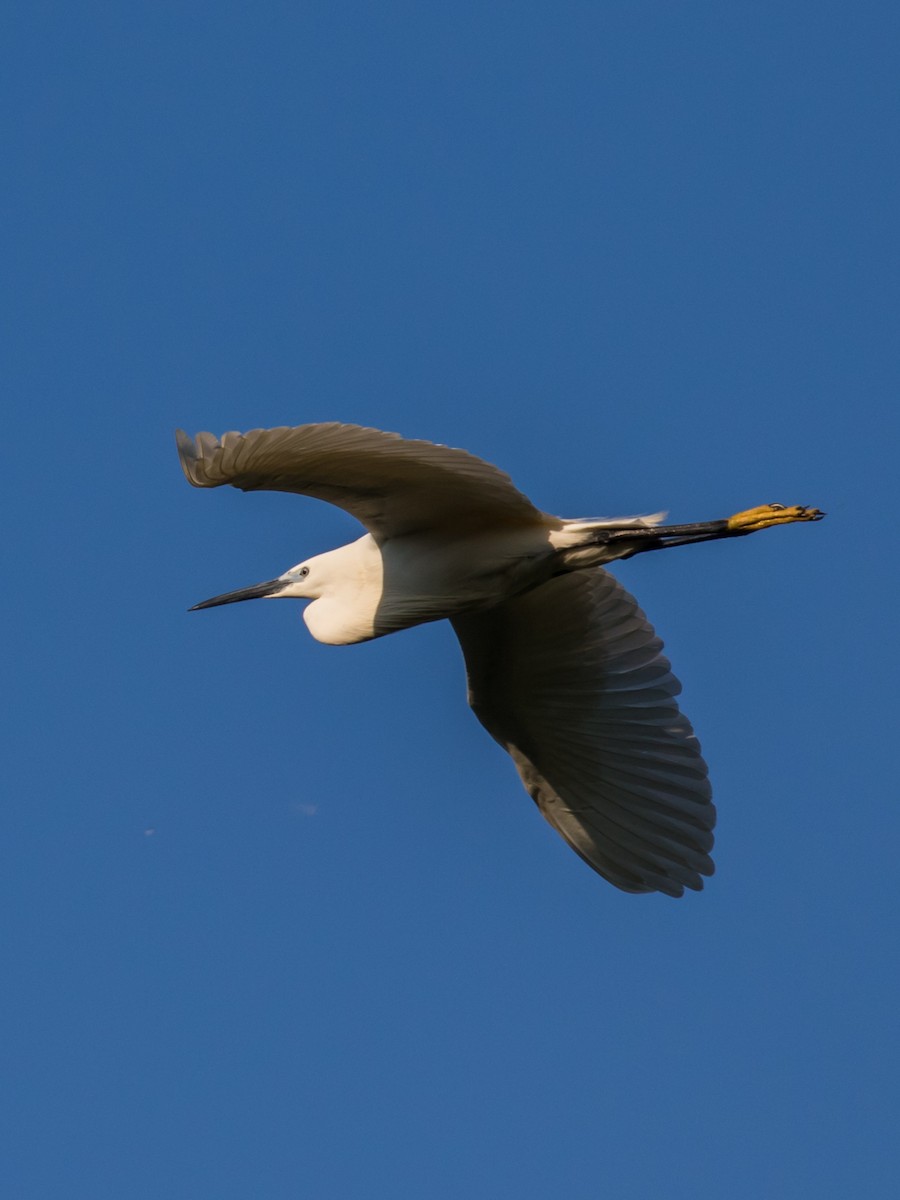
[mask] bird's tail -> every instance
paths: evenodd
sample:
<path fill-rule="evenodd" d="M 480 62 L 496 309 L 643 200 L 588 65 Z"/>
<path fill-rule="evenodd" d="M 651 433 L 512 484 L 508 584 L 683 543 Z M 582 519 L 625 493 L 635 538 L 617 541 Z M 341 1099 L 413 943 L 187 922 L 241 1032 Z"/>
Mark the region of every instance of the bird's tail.
<path fill-rule="evenodd" d="M 592 518 L 564 519 L 561 528 L 551 532 L 550 539 L 555 548 L 564 549 L 591 543 L 593 534 L 602 530 L 636 528 L 651 528 L 661 523 L 667 515 L 665 511 L 652 514 L 611 518 L 602 517 Z"/>

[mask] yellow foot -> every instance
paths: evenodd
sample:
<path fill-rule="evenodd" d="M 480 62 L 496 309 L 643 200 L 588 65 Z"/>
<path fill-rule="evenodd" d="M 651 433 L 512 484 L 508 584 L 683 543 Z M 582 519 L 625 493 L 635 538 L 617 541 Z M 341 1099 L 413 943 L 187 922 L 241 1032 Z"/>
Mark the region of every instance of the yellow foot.
<path fill-rule="evenodd" d="M 821 520 L 826 515 L 818 509 L 805 506 L 784 506 L 780 504 L 768 504 L 738 513 L 728 519 L 728 529 L 736 532 L 747 533 L 759 530 L 771 526 L 796 522 Z"/>

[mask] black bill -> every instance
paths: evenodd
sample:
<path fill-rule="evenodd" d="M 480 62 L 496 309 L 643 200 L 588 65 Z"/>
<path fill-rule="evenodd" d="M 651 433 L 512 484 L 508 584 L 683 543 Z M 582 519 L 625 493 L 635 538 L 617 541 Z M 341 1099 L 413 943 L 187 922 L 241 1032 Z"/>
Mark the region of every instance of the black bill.
<path fill-rule="evenodd" d="M 195 611 L 231 603 L 260 598 L 273 595 L 285 586 L 285 581 L 281 579 L 274 579 L 245 588 L 216 596 L 192 606 L 188 611 Z"/>

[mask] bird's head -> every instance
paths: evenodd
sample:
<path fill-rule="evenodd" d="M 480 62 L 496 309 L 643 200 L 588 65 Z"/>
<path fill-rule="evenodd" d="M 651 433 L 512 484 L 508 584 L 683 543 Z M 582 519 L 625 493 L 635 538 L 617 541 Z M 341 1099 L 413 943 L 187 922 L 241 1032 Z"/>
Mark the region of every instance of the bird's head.
<path fill-rule="evenodd" d="M 259 598 L 282 598 L 315 599 L 321 595 L 322 580 L 317 580 L 317 572 L 315 560 L 309 560 L 293 567 L 277 578 L 213 597 L 193 606 L 189 611 L 194 611 L 236 602 Z"/>

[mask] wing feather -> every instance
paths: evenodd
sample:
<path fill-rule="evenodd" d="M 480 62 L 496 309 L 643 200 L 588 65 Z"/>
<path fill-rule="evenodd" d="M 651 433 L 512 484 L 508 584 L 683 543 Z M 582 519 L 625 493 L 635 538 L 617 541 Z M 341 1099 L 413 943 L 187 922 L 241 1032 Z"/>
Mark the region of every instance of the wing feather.
<path fill-rule="evenodd" d="M 662 650 L 662 644 L 634 600 L 605 570 L 595 569 L 560 576 L 534 590 L 492 608 L 452 619 L 467 663 L 470 703 L 483 725 L 511 755 L 527 789 L 546 819 L 595 870 L 624 891 L 682 894 L 685 887 L 697 890 L 714 869 L 710 856 L 715 818 L 706 766 L 689 722 L 679 711 L 676 698 L 681 689 Z"/>
<path fill-rule="evenodd" d="M 506 473 L 468 452 L 373 429 L 340 423 L 321 423 L 226 434 L 220 439 L 204 431 L 192 438 L 180 430 L 176 437 L 181 463 L 188 481 L 198 487 L 215 487 L 228 484 L 246 491 L 271 490 L 303 494 L 333 503 L 353 515 L 377 537 L 395 537 L 421 529 L 447 527 L 461 533 L 485 526 L 522 526 L 538 524 L 557 529 L 563 523 L 540 512 L 514 485 Z"/>

